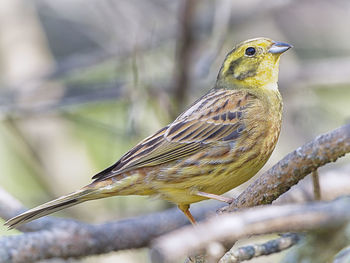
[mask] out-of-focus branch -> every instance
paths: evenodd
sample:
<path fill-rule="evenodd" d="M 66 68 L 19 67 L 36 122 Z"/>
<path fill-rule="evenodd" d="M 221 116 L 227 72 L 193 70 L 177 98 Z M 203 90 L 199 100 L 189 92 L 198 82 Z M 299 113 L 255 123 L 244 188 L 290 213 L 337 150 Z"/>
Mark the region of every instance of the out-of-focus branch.
<path fill-rule="evenodd" d="M 0 186 L 0 217 L 7 220 L 19 214 L 20 213 L 25 211 L 25 209 L 19 201 L 13 197 L 3 189 Z M 29 232 L 38 231 L 49 228 L 59 225 L 61 219 L 50 217 L 45 217 L 40 219 L 18 227 L 18 230 L 25 232 Z M 1 256 L 0 261 L 1 263 Z"/>
<path fill-rule="evenodd" d="M 39 260 L 53 258 L 57 257 L 62 258 L 78 258 L 84 256 L 101 254 L 124 249 L 138 248 L 147 246 L 151 240 L 161 235 L 178 228 L 188 223 L 187 219 L 177 208 L 165 211 L 139 217 L 96 225 L 87 224 L 73 220 L 48 217 L 44 217 L 19 227 L 20 231 L 37 231 L 15 236 L 4 237 L 0 238 L 0 263 L 26 263 L 35 262 Z M 21 205 L 4 191 L 0 191 L 0 216 L 7 220 L 22 210 Z M 193 210 L 194 216 L 200 220 L 213 213 L 218 206 L 203 206 Z"/>
<path fill-rule="evenodd" d="M 68 72 L 70 75 L 72 71 L 84 70 L 86 68 L 111 59 L 116 60 L 122 60 L 125 58 L 130 57 L 134 50 L 134 46 L 129 44 L 128 39 L 124 37 L 124 35 L 116 33 L 114 38 L 124 38 L 124 42 L 115 42 L 114 44 L 110 44 L 107 49 L 94 51 L 94 50 L 83 53 L 78 53 L 61 59 L 57 64 L 55 73 L 53 75 L 54 78 L 65 76 Z M 253 18 L 256 19 L 257 16 L 269 16 L 271 13 L 276 12 L 287 7 L 294 1 L 286 0 L 277 0 L 266 3 L 266 1 L 260 0 L 251 0 L 249 1 L 234 1 L 235 6 L 232 10 L 231 22 L 229 25 L 235 25 L 243 23 Z M 140 52 L 147 52 L 155 47 L 163 46 L 173 41 L 177 32 L 172 28 L 172 24 L 165 23 L 168 27 L 149 38 L 144 39 L 138 48 Z M 202 23 L 200 27 L 196 28 L 198 34 L 203 35 L 212 33 L 211 23 Z M 204 10 L 202 8 L 201 12 L 203 17 L 210 17 L 212 14 L 212 9 Z M 105 45 L 110 39 L 105 39 L 100 35 L 96 39 L 100 45 Z M 165 5 L 162 1 L 149 5 L 154 8 L 155 4 L 157 8 L 163 5 L 163 9 Z M 170 19 L 173 17 L 171 12 L 166 12 L 164 16 Z M 145 23 L 145 32 L 151 32 L 152 28 L 147 27 Z M 177 6 L 182 3 L 180 0 L 172 3 Z M 113 27 L 107 30 L 109 38 L 110 31 L 115 32 Z M 98 9 L 98 15 L 105 14 Z M 113 15 L 115 16 L 117 10 L 113 9 Z M 218 4 L 218 0 L 212 3 Z M 142 25 L 142 21 L 138 24 Z"/>
<path fill-rule="evenodd" d="M 8 219 L 16 215 L 17 212 L 22 210 L 24 208 L 23 207 L 20 202 L 13 197 L 2 188 L 0 186 L 0 217 L 6 219 Z"/>
<path fill-rule="evenodd" d="M 243 207 L 249 207 L 264 204 L 269 204 L 282 194 L 288 190 L 299 181 L 319 167 L 331 162 L 335 162 L 339 157 L 343 156 L 350 151 L 350 123 L 335 130 L 317 137 L 316 139 L 300 147 L 286 156 L 246 188 L 233 202 L 230 206 L 224 208 L 222 211 L 231 212 Z"/>
<path fill-rule="evenodd" d="M 255 257 L 277 253 L 289 248 L 299 242 L 300 238 L 299 234 L 291 233 L 283 234 L 282 237 L 272 240 L 267 241 L 266 243 L 260 244 L 250 245 L 237 248 L 239 249 L 233 248 L 228 252 L 220 259 L 219 263 L 236 263 L 241 262 L 245 260 L 249 260 Z"/>
<path fill-rule="evenodd" d="M 175 111 L 178 112 L 184 105 L 186 101 L 186 96 L 188 91 L 190 71 L 191 56 L 191 52 L 194 40 L 192 29 L 193 25 L 193 18 L 196 6 L 199 1 L 193 0 L 182 0 L 182 3 L 180 13 L 179 35 L 177 43 L 177 60 L 174 67 L 174 83 L 175 107 Z"/>
<path fill-rule="evenodd" d="M 18 103 L 16 102 L 21 94 L 14 90 L 10 92 L 0 92 L 0 118 L 6 118 L 7 114 L 13 117 L 19 117 L 26 118 L 30 116 L 35 116 L 51 114 L 61 110 L 70 106 L 77 106 L 89 103 L 97 103 L 102 101 L 111 100 L 121 97 L 123 92 L 122 90 L 124 84 L 117 82 L 113 82 L 94 84 L 92 85 L 84 84 L 84 86 L 70 85 L 66 85 L 67 91 L 60 99 L 52 100 L 49 98 L 43 98 L 39 96 L 45 90 L 55 89 L 55 83 L 41 82 L 37 84 L 36 89 L 32 90 L 27 93 L 31 98 L 36 98 L 29 101 Z"/>
<path fill-rule="evenodd" d="M 350 246 L 349 246 L 345 248 L 338 253 L 335 258 L 333 262 L 334 263 L 346 263 L 350 262 Z"/>
<path fill-rule="evenodd" d="M 331 225 L 327 228 L 319 228 L 309 232 L 305 237 L 302 245 L 288 252 L 285 258 L 282 262 L 307 262 L 311 263 L 328 262 L 332 262 L 335 256 L 340 250 L 349 245 L 350 236 L 347 230 L 350 226 L 349 222 L 344 224 L 339 224 Z"/>
<path fill-rule="evenodd" d="M 221 51 L 224 43 L 228 34 L 230 34 L 229 30 L 230 26 L 230 21 L 233 2 L 230 0 L 222 0 L 218 1 L 215 1 L 215 9 L 212 28 L 209 45 L 205 47 L 205 51 L 200 54 L 201 57 L 195 59 L 194 73 L 194 77 L 196 81 L 207 77 L 210 72 L 210 69 L 213 63 Z"/>
<path fill-rule="evenodd" d="M 195 228 L 191 227 L 186 227 L 168 234 L 157 239 L 153 243 L 153 258 L 155 262 L 173 262 L 185 255 L 196 252 L 202 252 L 213 242 L 234 242 L 239 239 L 252 235 L 292 231 L 305 231 L 340 226 L 350 220 L 350 197 L 344 197 L 328 203 L 322 202 L 299 205 L 269 206 L 250 208 L 244 211 L 222 215 L 218 217 L 214 217 L 205 222 L 198 224 Z"/>
<path fill-rule="evenodd" d="M 74 86 L 66 85 L 66 94 L 58 100 L 51 100 L 42 98 L 25 102 L 30 104 L 23 105 L 23 101 L 20 106 L 15 102 L 19 100 L 20 94 L 14 90 L 0 92 L 0 117 L 10 113 L 20 117 L 24 117 L 35 114 L 45 114 L 54 112 L 68 106 L 75 106 L 87 103 L 92 103 L 114 99 L 119 99 L 122 95 L 123 83 L 115 82 L 106 82 L 90 85 L 84 83 L 84 88 Z M 287 79 L 282 79 L 283 85 L 279 85 L 287 89 L 291 84 L 294 87 L 303 87 L 306 85 L 329 85 L 350 83 L 350 66 L 349 57 L 339 59 L 326 59 L 315 62 L 304 63 L 297 68 L 301 68 L 294 74 L 289 74 Z M 208 50 L 208 57 L 203 57 L 197 61 L 195 78 L 199 81 L 203 76 L 207 74 L 215 54 Z M 45 90 L 55 89 L 55 84 L 44 79 L 36 80 L 35 88 L 27 92 L 31 97 L 35 98 Z M 170 91 L 170 84 L 166 84 L 164 89 L 164 83 L 161 88 L 166 92 Z M 329 67 L 329 62 L 334 70 L 325 72 Z M 299 80 L 296 84 L 295 79 Z M 79 92 L 79 96 L 75 95 Z M 31 84 L 32 89 L 34 84 Z"/>

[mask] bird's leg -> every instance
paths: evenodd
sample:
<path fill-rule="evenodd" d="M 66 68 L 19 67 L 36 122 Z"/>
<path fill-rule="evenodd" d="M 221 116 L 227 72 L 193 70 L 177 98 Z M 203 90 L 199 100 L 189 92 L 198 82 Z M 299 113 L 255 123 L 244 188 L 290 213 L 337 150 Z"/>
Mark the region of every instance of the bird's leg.
<path fill-rule="evenodd" d="M 198 191 L 197 191 L 193 194 L 200 196 L 210 199 L 213 199 L 219 201 L 224 202 L 229 204 L 232 203 L 233 199 L 218 195 L 204 192 Z"/>
<path fill-rule="evenodd" d="M 188 205 L 178 205 L 178 208 L 182 211 L 192 224 L 193 225 L 197 224 L 196 223 L 195 219 L 194 218 L 190 212 L 189 209 L 190 206 Z"/>

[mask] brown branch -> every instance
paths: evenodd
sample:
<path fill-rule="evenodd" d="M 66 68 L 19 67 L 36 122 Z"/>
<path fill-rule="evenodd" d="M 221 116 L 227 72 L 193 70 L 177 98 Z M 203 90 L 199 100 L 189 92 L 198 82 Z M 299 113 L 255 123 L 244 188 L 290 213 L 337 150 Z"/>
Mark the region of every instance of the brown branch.
<path fill-rule="evenodd" d="M 154 262 L 173 262 L 185 255 L 196 252 L 200 253 L 213 242 L 234 242 L 239 239 L 247 237 L 251 235 L 264 234 L 293 231 L 292 232 L 314 230 L 324 228 L 339 226 L 350 220 L 350 197 L 344 197 L 331 202 L 321 202 L 298 205 L 272 206 L 257 207 L 234 213 L 224 214 L 220 216 L 212 218 L 205 222 L 198 224 L 195 228 L 188 226 L 167 235 L 160 237 L 153 242 L 153 250 L 152 255 Z"/>
<path fill-rule="evenodd" d="M 321 191 L 319 179 L 318 171 L 316 170 L 312 172 L 313 189 L 314 195 L 314 199 L 317 200 L 321 200 Z"/>

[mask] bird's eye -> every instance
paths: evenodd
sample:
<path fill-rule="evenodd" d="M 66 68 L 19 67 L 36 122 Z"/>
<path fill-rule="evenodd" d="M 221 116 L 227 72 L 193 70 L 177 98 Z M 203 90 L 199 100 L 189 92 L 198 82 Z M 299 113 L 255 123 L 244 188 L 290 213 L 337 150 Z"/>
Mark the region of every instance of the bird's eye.
<path fill-rule="evenodd" d="M 245 55 L 250 56 L 251 56 L 255 55 L 256 51 L 257 50 L 253 47 L 248 47 L 245 51 Z"/>

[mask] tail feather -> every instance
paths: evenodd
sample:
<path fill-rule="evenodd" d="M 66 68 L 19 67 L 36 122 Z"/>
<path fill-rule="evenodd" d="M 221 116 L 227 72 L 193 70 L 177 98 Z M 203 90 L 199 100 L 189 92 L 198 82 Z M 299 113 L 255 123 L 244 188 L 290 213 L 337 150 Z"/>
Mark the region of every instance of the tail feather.
<path fill-rule="evenodd" d="M 55 212 L 72 206 L 86 201 L 91 199 L 91 196 L 95 193 L 94 189 L 84 189 L 85 188 L 65 196 L 59 198 L 41 205 L 27 211 L 17 216 L 12 218 L 5 222 L 5 225 L 9 227 L 10 229 L 29 222 L 44 216 Z"/>

